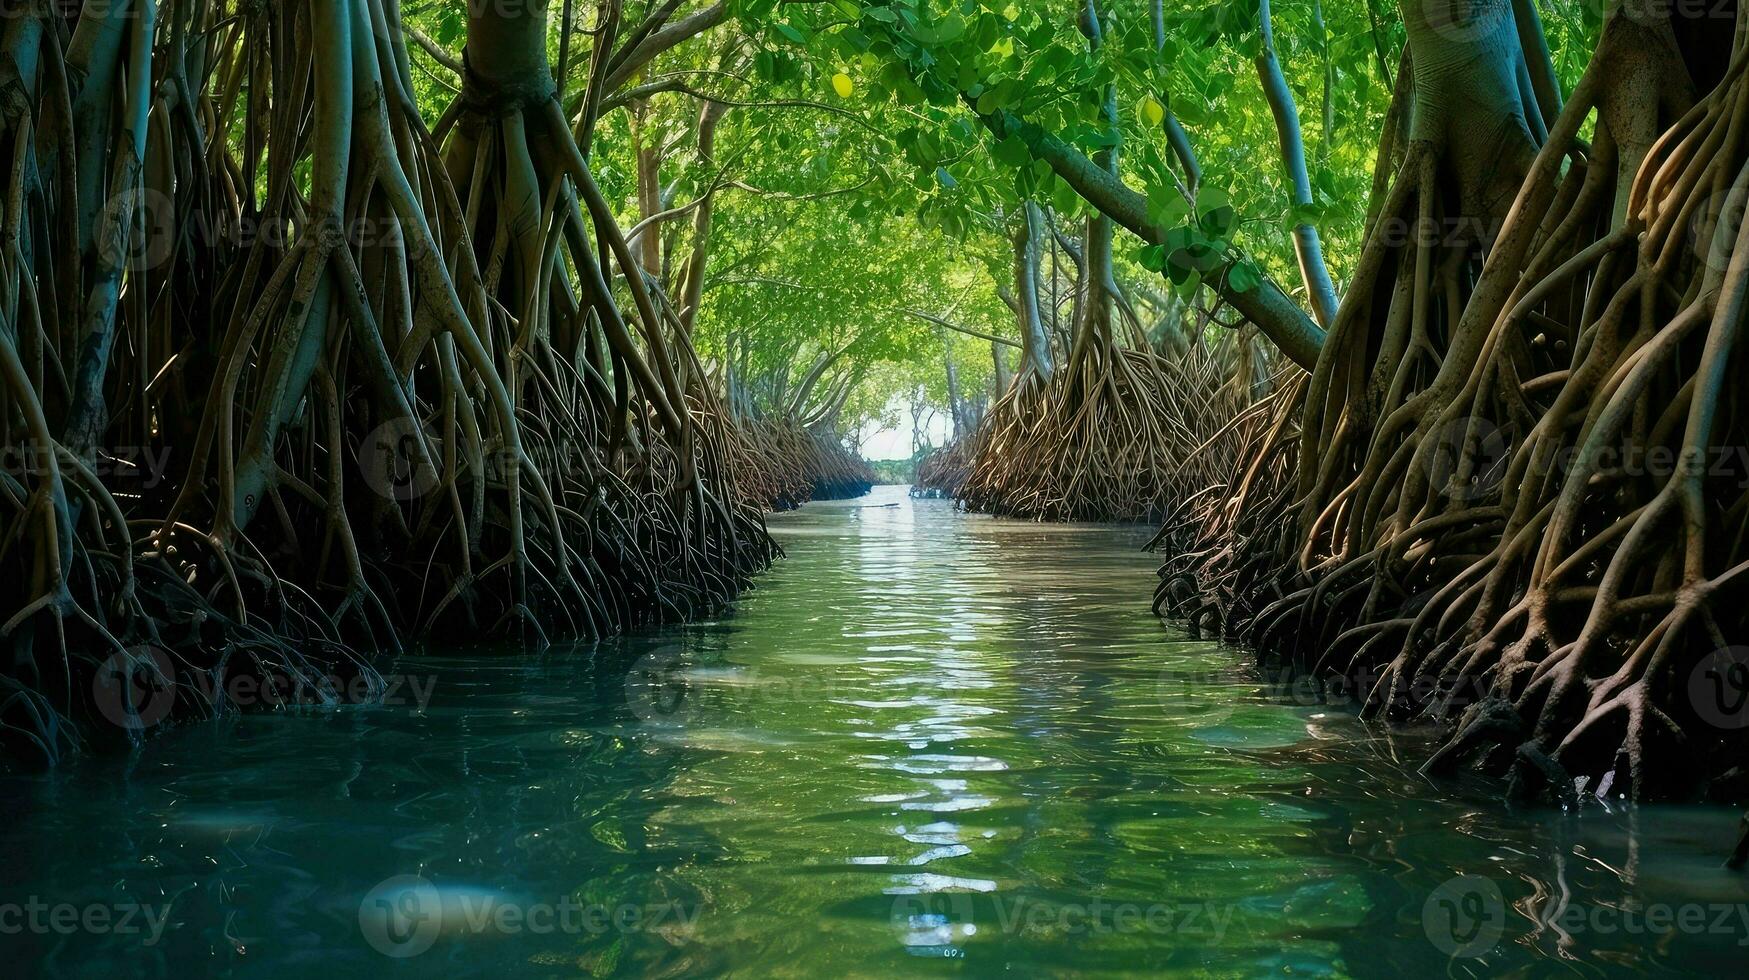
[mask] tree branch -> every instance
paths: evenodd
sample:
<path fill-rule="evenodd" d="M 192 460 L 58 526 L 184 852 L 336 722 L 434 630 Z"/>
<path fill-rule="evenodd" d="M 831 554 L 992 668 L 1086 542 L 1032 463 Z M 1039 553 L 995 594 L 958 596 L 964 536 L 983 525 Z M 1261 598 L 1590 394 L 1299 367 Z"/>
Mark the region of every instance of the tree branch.
<path fill-rule="evenodd" d="M 1282 163 L 1288 179 L 1290 202 L 1295 208 L 1311 204 L 1312 197 L 1305 157 L 1304 143 L 1296 103 L 1284 77 L 1274 46 L 1270 0 L 1259 0 L 1261 46 L 1255 62 L 1260 81 L 1274 120 Z M 1314 315 L 1321 326 L 1327 329 L 1334 321 L 1338 300 L 1322 252 L 1318 229 L 1308 221 L 1295 222 L 1292 232 L 1296 257 Z"/>
<path fill-rule="evenodd" d="M 947 329 L 981 339 L 1019 349 L 1021 345 L 1015 341 L 952 323 L 940 317 L 920 310 L 907 309 L 902 312 Z"/>
<path fill-rule="evenodd" d="M 613 93 L 657 56 L 680 43 L 721 23 L 726 19 L 728 10 L 724 0 L 719 0 L 712 5 L 654 31 L 631 48 L 615 58 L 616 62 L 609 67 L 603 89 L 604 93 Z"/>
<path fill-rule="evenodd" d="M 1163 244 L 1168 230 L 1148 219 L 1146 198 L 1094 164 L 1088 157 L 1045 130 L 1003 109 L 990 114 L 977 113 L 973 113 L 999 137 L 1011 135 L 1022 140 L 1035 158 L 1045 160 L 1085 201 L 1151 244 Z M 1276 285 L 1267 279 L 1251 290 L 1234 289 L 1224 277 L 1210 286 L 1254 324 L 1293 361 L 1309 370 L 1315 365 L 1325 337 L 1324 330 Z"/>
<path fill-rule="evenodd" d="M 403 33 L 436 62 L 459 76 L 463 74 L 464 67 L 461 58 L 445 49 L 436 40 L 410 24 L 402 22 Z"/>

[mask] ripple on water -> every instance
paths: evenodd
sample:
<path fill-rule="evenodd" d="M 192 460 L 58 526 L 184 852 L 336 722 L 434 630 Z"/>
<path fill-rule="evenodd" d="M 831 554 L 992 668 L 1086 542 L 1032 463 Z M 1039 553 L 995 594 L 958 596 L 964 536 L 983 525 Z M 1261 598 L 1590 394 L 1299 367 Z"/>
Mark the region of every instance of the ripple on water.
<path fill-rule="evenodd" d="M 588 974 L 903 975 L 931 971 L 949 958 L 973 974 L 1442 976 L 1739 973 L 1749 922 L 1695 934 L 1648 934 L 1569 923 L 1563 910 L 1749 908 L 1749 884 L 1717 863 L 1737 820 L 1729 809 L 1588 805 L 1582 814 L 1506 810 L 1496 786 L 1433 785 L 1415 771 L 1424 737 L 1370 727 L 1339 709 L 1308 706 L 1275 690 L 1243 655 L 1163 627 L 1147 612 L 1154 560 L 1137 552 L 1148 530 L 993 521 L 883 488 L 869 501 L 812 506 L 770 520 L 789 553 L 728 618 L 543 656 L 408 657 L 401 669 L 436 679 L 424 710 L 383 706 L 240 718 L 171 732 L 124 759 L 91 758 L 52 774 L 5 776 L 11 819 L 0 824 L 7 894 L 169 902 L 164 940 L 144 953 L 166 971 L 373 977 L 395 966 L 462 975 Z M 385 959 L 361 932 L 361 905 L 384 881 L 406 874 L 431 883 L 440 927 L 431 950 L 409 961 Z M 540 933 L 476 929 L 466 913 L 484 906 L 565 904 L 638 916 L 635 926 Z M 121 936 L 83 936 L 53 949 L 63 972 L 100 976 L 143 952 Z M 1454 895 L 1500 933 L 1483 958 L 1452 960 L 1438 902 Z"/>

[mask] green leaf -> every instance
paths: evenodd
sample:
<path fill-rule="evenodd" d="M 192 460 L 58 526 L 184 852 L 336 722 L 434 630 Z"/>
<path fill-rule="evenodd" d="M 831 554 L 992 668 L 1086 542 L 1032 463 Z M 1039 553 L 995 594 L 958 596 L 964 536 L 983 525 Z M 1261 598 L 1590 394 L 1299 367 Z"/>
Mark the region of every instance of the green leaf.
<path fill-rule="evenodd" d="M 978 50 L 988 50 L 998 39 L 1000 32 L 1000 26 L 994 13 L 985 12 L 979 16 L 973 35 L 969 40 L 972 46 Z"/>
<path fill-rule="evenodd" d="M 1241 293 L 1250 291 L 1258 287 L 1263 279 L 1261 270 L 1247 258 L 1233 264 L 1228 273 L 1227 283 L 1234 289 Z"/>
<path fill-rule="evenodd" d="M 1236 213 L 1231 203 L 1229 195 L 1221 188 L 1206 184 L 1198 189 L 1197 200 L 1198 225 L 1210 237 L 1217 240 L 1225 240 L 1236 222 Z"/>
<path fill-rule="evenodd" d="M 1221 187 L 1205 184 L 1198 188 L 1196 196 L 1197 211 L 1200 216 L 1231 204 L 1231 198 Z"/>
<path fill-rule="evenodd" d="M 1031 155 L 1025 143 L 1017 137 L 1010 136 L 997 143 L 993 151 L 994 158 L 999 162 L 1009 166 L 1018 167 L 1023 167 L 1030 161 Z"/>
<path fill-rule="evenodd" d="M 1169 260 L 1166 268 L 1167 278 L 1181 295 L 1187 298 L 1193 296 L 1201 281 L 1201 275 L 1188 264 Z"/>
<path fill-rule="evenodd" d="M 449 7 L 444 9 L 440 17 L 435 34 L 435 39 L 445 45 L 451 44 L 461 38 L 464 28 L 463 19 L 459 9 L 455 7 Z"/>
<path fill-rule="evenodd" d="M 1236 210 L 1229 205 L 1215 209 L 1204 214 L 1199 221 L 1199 227 L 1212 238 L 1221 241 L 1227 240 L 1236 223 Z"/>
<path fill-rule="evenodd" d="M 921 24 L 912 32 L 920 40 L 936 44 L 948 44 L 965 33 L 965 21 L 956 14 L 950 14 L 940 20 L 930 24 Z"/>
<path fill-rule="evenodd" d="M 1150 196 L 1148 202 L 1148 212 L 1150 221 L 1160 227 L 1169 228 L 1181 225 L 1189 215 L 1189 206 L 1177 189 L 1162 188 Z"/>
<path fill-rule="evenodd" d="M 1181 122 L 1192 127 L 1206 125 L 1210 119 L 1210 115 L 1202 104 L 1197 99 L 1189 98 L 1174 101 L 1173 108 L 1174 113 Z"/>
<path fill-rule="evenodd" d="M 1283 231 L 1291 232 L 1301 225 L 1309 225 L 1316 226 L 1322 220 L 1325 210 L 1322 206 L 1313 203 L 1292 206 L 1282 220 L 1281 227 Z"/>
<path fill-rule="evenodd" d="M 1059 178 L 1053 182 L 1051 197 L 1051 204 L 1054 210 L 1060 215 L 1071 215 L 1077 212 L 1080 207 L 1081 200 L 1075 189 Z"/>

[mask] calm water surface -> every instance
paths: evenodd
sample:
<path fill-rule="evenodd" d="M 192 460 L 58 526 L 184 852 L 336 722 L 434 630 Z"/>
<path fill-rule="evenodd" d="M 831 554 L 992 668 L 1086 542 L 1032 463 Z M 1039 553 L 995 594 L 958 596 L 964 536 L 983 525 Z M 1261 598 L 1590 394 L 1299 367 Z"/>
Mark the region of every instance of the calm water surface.
<path fill-rule="evenodd" d="M 1415 773 L 1421 744 L 1276 690 L 1241 653 L 1184 637 L 1147 611 L 1154 560 L 1137 552 L 1145 531 L 995 522 L 883 487 L 860 501 L 815 504 L 772 522 L 789 554 L 729 618 L 582 651 L 401 660 L 399 704 L 240 717 L 165 733 L 134 754 L 1 781 L 0 961 L 63 976 L 443 976 L 1105 974 L 1403 976 L 1741 974 L 1749 941 L 1749 885 L 1717 864 L 1733 839 L 1734 811 L 1591 805 L 1580 814 L 1507 810 L 1493 785 L 1430 784 Z M 54 928 L 61 907 L 110 916 L 110 926 Z"/>

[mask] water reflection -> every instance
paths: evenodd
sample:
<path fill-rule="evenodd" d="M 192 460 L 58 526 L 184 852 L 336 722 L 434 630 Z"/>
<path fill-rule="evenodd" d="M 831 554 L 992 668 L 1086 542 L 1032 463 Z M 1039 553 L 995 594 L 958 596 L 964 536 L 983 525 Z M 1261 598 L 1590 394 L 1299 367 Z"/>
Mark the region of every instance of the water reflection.
<path fill-rule="evenodd" d="M 905 974 L 942 969 L 1098 974 L 1144 971 L 1228 976 L 1283 972 L 1343 975 L 1706 972 L 1738 967 L 1749 933 L 1745 879 L 1717 868 L 1736 816 L 1715 808 L 1593 808 L 1582 814 L 1505 810 L 1491 785 L 1431 785 L 1416 773 L 1421 737 L 1369 728 L 1344 711 L 1287 698 L 1241 655 L 1163 628 L 1146 610 L 1153 560 L 1136 552 L 1146 530 L 1030 525 L 970 517 L 887 489 L 861 501 L 814 505 L 772 521 L 790 554 L 729 618 L 577 652 L 406 659 L 397 670 L 435 679 L 429 704 L 247 717 L 164 735 L 132 758 L 87 761 L 44 777 L 7 777 L 0 903 L 34 895 L 62 903 L 160 903 L 167 911 L 158 943 L 123 935 L 0 933 L 0 952 L 45 957 L 49 973 L 433 974 Z"/>

